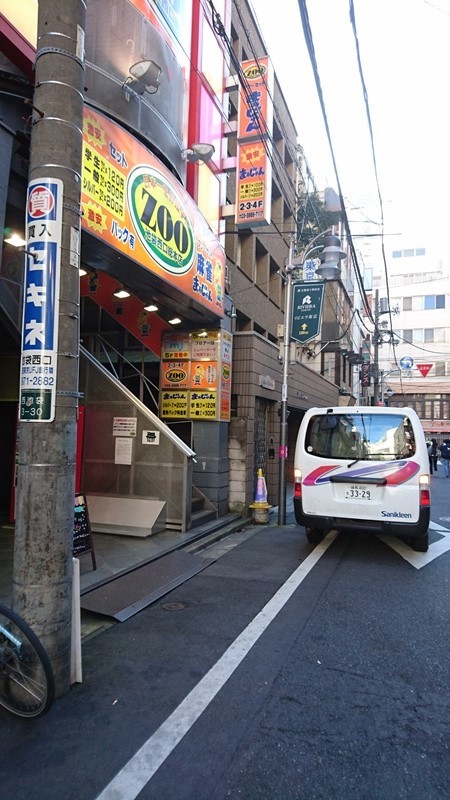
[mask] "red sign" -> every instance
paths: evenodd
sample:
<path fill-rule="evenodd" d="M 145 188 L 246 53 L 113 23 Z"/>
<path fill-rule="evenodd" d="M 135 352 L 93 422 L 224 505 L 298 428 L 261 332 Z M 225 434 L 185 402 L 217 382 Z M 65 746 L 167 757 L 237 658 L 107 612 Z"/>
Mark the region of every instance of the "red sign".
<path fill-rule="evenodd" d="M 421 373 L 423 377 L 426 377 L 433 365 L 434 364 L 416 364 L 417 367 Z"/>

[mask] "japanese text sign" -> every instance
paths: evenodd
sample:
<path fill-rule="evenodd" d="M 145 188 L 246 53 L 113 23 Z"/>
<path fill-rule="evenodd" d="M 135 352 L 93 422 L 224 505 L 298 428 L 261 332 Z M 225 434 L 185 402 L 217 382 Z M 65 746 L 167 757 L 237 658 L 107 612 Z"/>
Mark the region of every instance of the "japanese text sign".
<path fill-rule="evenodd" d="M 324 283 L 300 282 L 294 285 L 292 315 L 292 321 L 291 338 L 300 343 L 304 344 L 319 336 L 322 319 L 322 308 L 324 292 Z"/>
<path fill-rule="evenodd" d="M 84 113 L 82 186 L 83 228 L 174 287 L 221 318 L 224 313 L 223 302 L 224 292 L 225 258 L 223 248 L 190 196 L 167 168 L 146 148 L 126 131 L 96 111 L 86 108 Z"/>
<path fill-rule="evenodd" d="M 55 413 L 59 308 L 60 264 L 62 227 L 63 185 L 62 180 L 46 178 L 31 181 L 28 188 L 26 217 L 27 239 L 21 354 L 19 415 L 20 421 L 35 422 L 53 421 Z"/>

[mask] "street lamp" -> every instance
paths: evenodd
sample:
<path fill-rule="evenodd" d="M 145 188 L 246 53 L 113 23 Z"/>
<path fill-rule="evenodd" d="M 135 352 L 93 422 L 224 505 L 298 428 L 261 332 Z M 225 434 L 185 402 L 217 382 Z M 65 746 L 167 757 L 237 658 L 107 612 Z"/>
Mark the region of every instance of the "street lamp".
<path fill-rule="evenodd" d="M 292 325 L 292 288 L 298 272 L 314 251 L 321 246 L 315 244 L 320 238 L 324 238 L 323 248 L 320 255 L 321 265 L 315 270 L 321 280 L 329 280 L 338 279 L 340 275 L 340 261 L 346 257 L 346 253 L 342 251 L 339 237 L 335 235 L 333 231 L 326 231 L 320 233 L 312 239 L 303 252 L 295 265 L 293 263 L 293 254 L 294 244 L 292 239 L 289 252 L 289 262 L 281 275 L 286 284 L 285 293 L 283 351 L 282 387 L 280 417 L 279 484 L 278 525 L 284 525 L 286 520 L 286 464 L 288 452 L 288 379 L 289 355 Z"/>

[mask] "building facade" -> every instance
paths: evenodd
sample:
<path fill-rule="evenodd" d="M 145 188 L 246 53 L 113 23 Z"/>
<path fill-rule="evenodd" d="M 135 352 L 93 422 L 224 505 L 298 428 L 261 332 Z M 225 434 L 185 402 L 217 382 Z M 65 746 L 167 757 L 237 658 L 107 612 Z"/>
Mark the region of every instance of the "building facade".
<path fill-rule="evenodd" d="M 162 499 L 166 506 L 165 524 L 185 530 L 193 520 L 181 505 L 194 487 L 218 516 L 236 509 L 246 514 L 253 499 L 258 468 L 265 470 L 270 504 L 278 504 L 281 381 L 280 326 L 284 324 L 285 284 L 280 276 L 287 262 L 295 218 L 300 172 L 297 136 L 282 90 L 274 76 L 266 109 L 259 117 L 263 123 L 246 144 L 238 128 L 239 116 L 252 110 L 245 68 L 268 55 L 248 4 L 215 3 L 215 15 L 198 0 L 177 5 L 139 0 L 92 0 L 87 4 L 83 141 L 80 296 L 81 380 L 77 489 L 95 497 Z M 3 232 L 0 290 L 1 360 L 0 416 L 3 429 L 1 511 L 13 516 L 24 270 L 24 253 L 8 244 L 12 232 L 30 238 L 25 228 L 30 136 L 37 112 L 24 114 L 24 99 L 32 102 L 38 4 L 31 0 L 14 11 L 0 10 L 0 69 L 3 116 L 0 127 L 1 171 L 0 214 Z M 341 379 L 321 356 L 318 370 L 300 353 L 290 366 L 288 476 L 292 475 L 293 448 L 301 416 L 312 405 L 337 404 Z M 265 170 L 262 202 L 265 218 L 244 215 L 255 213 L 255 171 Z M 253 158 L 263 142 L 264 167 L 242 163 L 242 156 Z M 212 145 L 205 160 L 203 145 Z"/>
<path fill-rule="evenodd" d="M 378 360 L 380 371 L 380 401 L 387 402 L 391 405 L 409 405 L 417 411 L 427 436 L 434 436 L 440 441 L 450 434 L 450 365 L 449 284 L 450 274 L 445 252 L 445 244 L 439 235 L 423 237 L 416 243 L 406 236 L 394 241 L 387 252 L 387 269 L 389 277 L 389 298 L 387 294 L 385 281 L 380 277 L 378 290 L 379 304 L 378 309 L 379 327 L 381 334 Z"/>

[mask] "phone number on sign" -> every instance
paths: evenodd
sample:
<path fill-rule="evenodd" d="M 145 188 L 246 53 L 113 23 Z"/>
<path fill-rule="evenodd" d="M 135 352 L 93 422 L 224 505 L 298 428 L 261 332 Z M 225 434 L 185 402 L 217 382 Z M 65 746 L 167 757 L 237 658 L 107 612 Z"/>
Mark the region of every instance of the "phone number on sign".
<path fill-rule="evenodd" d="M 55 379 L 54 376 L 22 376 L 21 383 L 22 388 L 32 387 L 49 386 L 54 386 Z"/>

